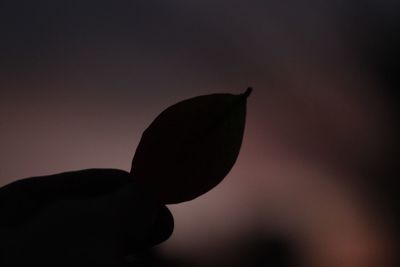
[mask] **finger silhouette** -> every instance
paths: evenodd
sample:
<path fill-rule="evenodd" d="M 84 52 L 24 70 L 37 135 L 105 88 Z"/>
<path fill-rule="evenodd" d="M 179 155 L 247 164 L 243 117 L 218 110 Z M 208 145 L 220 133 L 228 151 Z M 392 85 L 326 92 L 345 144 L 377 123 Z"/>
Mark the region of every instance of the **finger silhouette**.
<path fill-rule="evenodd" d="M 126 266 L 126 255 L 133 254 L 139 249 L 145 249 L 165 240 L 171 235 L 173 228 L 173 222 L 172 215 L 166 207 L 156 203 L 134 183 L 128 173 L 116 170 L 102 170 L 96 169 L 65 173 L 50 176 L 29 178 L 16 182 L 0 189 L 1 207 L 0 211 L 3 215 L 11 215 L 2 224 L 1 230 L 4 234 L 0 246 L 0 266 L 24 266 L 28 265 L 53 266 Z"/>
<path fill-rule="evenodd" d="M 83 170 L 68 172 L 46 176 L 33 177 L 19 180 L 9 184 L 0 188 L 0 213 L 2 217 L 0 221 L 0 226 L 15 226 L 23 223 L 48 205 L 58 200 L 71 197 L 93 197 L 103 195 L 115 191 L 123 185 L 132 181 L 132 177 L 125 171 L 114 169 L 89 169 Z"/>

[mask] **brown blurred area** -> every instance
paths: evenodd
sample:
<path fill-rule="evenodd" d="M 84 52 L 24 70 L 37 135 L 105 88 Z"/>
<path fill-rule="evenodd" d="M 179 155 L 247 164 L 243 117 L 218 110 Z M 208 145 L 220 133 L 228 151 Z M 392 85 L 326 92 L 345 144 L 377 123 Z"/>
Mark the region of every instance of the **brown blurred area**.
<path fill-rule="evenodd" d="M 177 228 L 169 241 L 142 256 L 154 266 L 244 266 L 375 267 L 395 267 L 398 248 L 398 209 L 399 93 L 399 75 L 396 68 L 399 60 L 400 5 L 395 1 L 333 1 L 171 1 L 163 4 L 150 0 L 145 3 L 138 1 L 83 1 L 79 3 L 63 1 L 34 4 L 21 0 L 3 7 L 0 73 L 0 181 L 2 185 L 19 178 L 94 167 L 110 167 L 128 170 L 142 132 L 159 112 L 177 101 L 197 95 L 219 92 L 241 93 L 248 85 L 255 88 L 249 99 L 246 130 L 240 157 L 228 177 L 215 189 L 194 201 L 171 206 Z"/>

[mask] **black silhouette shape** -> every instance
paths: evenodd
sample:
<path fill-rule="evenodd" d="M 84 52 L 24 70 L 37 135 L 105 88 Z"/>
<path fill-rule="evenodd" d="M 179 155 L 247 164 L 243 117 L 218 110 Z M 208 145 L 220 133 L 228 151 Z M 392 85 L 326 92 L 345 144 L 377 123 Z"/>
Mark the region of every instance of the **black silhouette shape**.
<path fill-rule="evenodd" d="M 244 131 L 246 107 L 246 100 L 253 89 L 248 88 L 246 92 L 240 95 L 224 94 L 216 94 L 196 97 L 178 103 L 168 108 L 160 114 L 146 130 L 143 134 L 132 163 L 132 173 L 144 187 L 148 188 L 163 204 L 177 203 L 193 199 L 212 189 L 226 176 L 233 166 L 239 153 Z"/>
<path fill-rule="evenodd" d="M 165 204 L 190 200 L 208 191 L 218 184 L 230 170 L 237 158 L 243 137 L 246 99 L 251 92 L 251 87 L 242 95 L 218 94 L 197 97 L 180 102 L 161 113 L 145 132 L 135 155 L 131 173 L 114 169 L 91 169 L 23 179 L 0 188 L 0 266 L 5 267 L 40 266 L 83 266 L 87 267 L 108 266 L 118 267 L 127 266 L 141 266 L 143 263 L 133 263 L 132 259 L 147 249 L 168 239 L 172 233 L 174 225 L 172 216 Z"/>
<path fill-rule="evenodd" d="M 0 251 L 0 266 L 124 266 L 128 266 L 127 256 L 165 241 L 173 232 L 173 219 L 171 214 L 165 206 L 157 203 L 146 195 L 136 184 L 129 173 L 120 170 L 104 169 L 93 169 L 25 179 L 10 184 L 0 189 L 1 232 Z"/>

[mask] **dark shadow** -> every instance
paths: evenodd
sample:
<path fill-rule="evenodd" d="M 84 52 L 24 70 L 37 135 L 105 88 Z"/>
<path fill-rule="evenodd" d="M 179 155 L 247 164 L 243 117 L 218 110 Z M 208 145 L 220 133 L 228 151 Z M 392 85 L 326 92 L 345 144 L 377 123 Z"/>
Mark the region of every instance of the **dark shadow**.
<path fill-rule="evenodd" d="M 251 235 L 243 237 L 241 243 L 231 255 L 236 255 L 232 266 L 237 267 L 260 267 L 264 266 L 273 267 L 300 267 L 300 256 L 301 254 L 298 249 L 294 240 L 284 235 L 272 234 L 255 233 Z"/>

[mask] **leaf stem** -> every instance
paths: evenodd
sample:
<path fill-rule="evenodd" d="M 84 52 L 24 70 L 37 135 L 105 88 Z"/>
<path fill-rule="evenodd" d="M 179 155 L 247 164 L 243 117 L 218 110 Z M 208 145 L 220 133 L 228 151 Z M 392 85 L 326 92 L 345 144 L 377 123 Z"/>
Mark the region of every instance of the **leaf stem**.
<path fill-rule="evenodd" d="M 252 87 L 248 87 L 246 91 L 241 95 L 245 98 L 246 98 L 252 93 L 253 89 Z"/>

